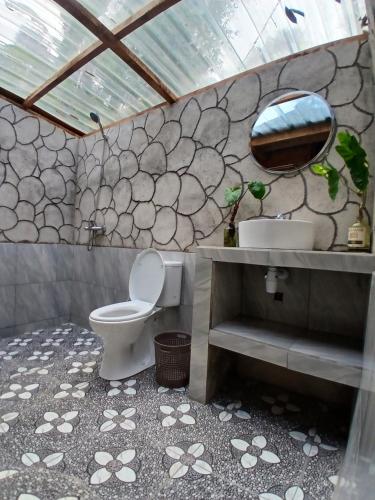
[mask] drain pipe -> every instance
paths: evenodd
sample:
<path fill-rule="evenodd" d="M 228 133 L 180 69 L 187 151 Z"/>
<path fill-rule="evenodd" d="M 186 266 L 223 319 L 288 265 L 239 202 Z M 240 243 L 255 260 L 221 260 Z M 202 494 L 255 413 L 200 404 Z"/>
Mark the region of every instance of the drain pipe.
<path fill-rule="evenodd" d="M 289 275 L 288 270 L 271 266 L 269 266 L 267 272 L 265 276 L 266 290 L 267 293 L 274 294 L 277 292 L 278 286 L 278 280 L 286 280 Z"/>

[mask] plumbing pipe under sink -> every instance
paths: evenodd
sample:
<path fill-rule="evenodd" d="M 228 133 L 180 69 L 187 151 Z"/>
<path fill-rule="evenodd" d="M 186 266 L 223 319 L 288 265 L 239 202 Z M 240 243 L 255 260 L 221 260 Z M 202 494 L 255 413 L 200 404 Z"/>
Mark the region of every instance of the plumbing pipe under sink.
<path fill-rule="evenodd" d="M 278 280 L 286 280 L 289 275 L 288 270 L 271 266 L 270 266 L 265 276 L 266 290 L 267 293 L 274 294 L 278 291 Z"/>

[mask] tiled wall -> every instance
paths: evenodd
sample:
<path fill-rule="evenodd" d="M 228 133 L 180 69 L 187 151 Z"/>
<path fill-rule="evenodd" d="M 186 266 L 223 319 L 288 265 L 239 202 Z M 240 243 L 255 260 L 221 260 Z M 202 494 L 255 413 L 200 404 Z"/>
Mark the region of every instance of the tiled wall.
<path fill-rule="evenodd" d="M 275 300 L 274 295 L 266 293 L 264 275 L 268 272 L 266 267 L 245 265 L 240 272 L 242 279 L 242 304 L 241 311 L 243 315 L 283 323 L 295 325 L 306 329 L 361 338 L 363 337 L 367 310 L 370 281 L 370 275 L 361 274 L 291 268 L 288 269 L 289 275 L 286 281 L 278 280 L 278 289 L 282 294 L 282 301 Z"/>
<path fill-rule="evenodd" d="M 72 243 L 74 204 L 76 180 L 76 161 L 77 139 L 45 120 L 29 113 L 5 101 L 0 98 L 0 242 Z"/>
<path fill-rule="evenodd" d="M 74 246 L 74 285 L 72 289 L 72 296 L 71 317 L 72 321 L 84 326 L 88 324 L 88 316 L 93 309 L 116 302 L 129 300 L 129 292 L 128 287 L 130 271 L 133 263 L 139 250 L 130 249 L 97 247 L 89 253 L 85 246 Z M 181 307 L 168 308 L 155 318 L 155 331 L 172 329 L 191 330 L 194 270 L 195 266 L 195 255 L 191 253 L 173 252 L 161 252 L 165 260 L 180 260 L 184 263 L 182 282 Z"/>
<path fill-rule="evenodd" d="M 60 321 L 69 319 L 71 306 L 71 285 L 73 266 L 73 247 L 69 245 L 22 244 L 4 243 L 0 245 L 0 336 L 11 336 L 28 330 L 55 324 Z"/>
<path fill-rule="evenodd" d="M 137 248 L 154 247 L 169 250 L 186 250 L 198 244 L 222 245 L 223 239 L 223 221 L 227 215 L 224 198 L 224 188 L 245 181 L 258 179 L 267 184 L 272 193 L 262 202 L 255 200 L 249 195 L 245 196 L 237 218 L 241 220 L 261 216 L 270 217 L 282 212 L 296 218 L 311 220 L 317 224 L 315 247 L 319 249 L 339 249 L 346 245 L 347 229 L 355 218 L 358 198 L 343 185 L 335 202 L 330 201 L 324 180 L 312 174 L 308 169 L 294 175 L 270 175 L 260 170 L 253 162 L 249 150 L 249 132 L 260 111 L 273 99 L 286 92 L 297 89 L 317 92 L 327 99 L 334 111 L 339 130 L 348 129 L 359 137 L 368 153 L 371 167 L 375 162 L 374 123 L 374 107 L 375 99 L 368 42 L 363 40 L 343 42 L 280 62 L 272 63 L 234 81 L 229 82 L 138 117 L 132 121 L 106 129 L 110 148 L 105 147 L 104 182 L 99 190 L 100 167 L 104 144 L 100 133 L 79 140 L 75 226 L 77 243 L 84 244 L 89 236 L 83 228 L 86 220 L 93 216 L 95 196 L 99 196 L 99 211 L 97 222 L 106 224 L 107 236 L 98 239 L 98 245 Z M 339 168 L 343 164 L 332 147 L 328 159 Z M 373 199 L 371 188 L 367 208 L 372 212 Z"/>
<path fill-rule="evenodd" d="M 5 243 L 0 245 L 0 336 L 11 336 L 31 329 L 42 328 L 64 321 L 71 320 L 83 326 L 88 326 L 89 313 L 96 308 L 116 302 L 129 300 L 128 284 L 131 267 L 139 250 L 112 248 L 95 248 L 90 252 L 83 246 L 49 244 L 21 244 Z M 184 265 L 182 284 L 181 307 L 168 308 L 154 319 L 154 331 L 174 329 L 191 331 L 193 282 L 194 276 L 195 254 L 178 252 L 162 252 L 165 260 L 181 260 Z"/>

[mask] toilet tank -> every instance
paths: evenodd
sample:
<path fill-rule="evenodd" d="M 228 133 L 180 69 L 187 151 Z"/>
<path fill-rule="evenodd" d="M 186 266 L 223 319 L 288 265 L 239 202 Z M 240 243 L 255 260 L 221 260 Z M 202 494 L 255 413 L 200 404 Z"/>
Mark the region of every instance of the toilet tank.
<path fill-rule="evenodd" d="M 162 307 L 171 307 L 180 305 L 183 263 L 180 261 L 164 261 L 165 269 L 165 278 L 163 290 L 157 303 L 157 306 Z"/>

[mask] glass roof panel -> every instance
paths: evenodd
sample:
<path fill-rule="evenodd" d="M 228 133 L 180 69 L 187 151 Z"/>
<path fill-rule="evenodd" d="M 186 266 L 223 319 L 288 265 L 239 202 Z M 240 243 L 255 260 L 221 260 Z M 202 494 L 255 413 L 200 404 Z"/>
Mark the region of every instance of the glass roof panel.
<path fill-rule="evenodd" d="M 0 0 L 0 86 L 24 98 L 55 73 L 59 69 L 95 41 L 97 40 L 88 30 L 54 2 L 49 0 Z"/>
<path fill-rule="evenodd" d="M 151 1 L 149 0 L 79 0 L 81 4 L 85 7 L 107 27 L 111 30 L 119 24 L 123 22 L 132 15 Z"/>
<path fill-rule="evenodd" d="M 340 2 L 329 0 L 294 0 L 290 2 L 279 0 L 183 0 L 126 37 L 123 42 L 140 57 L 143 62 L 151 68 L 168 87 L 179 96 L 232 76 L 243 71 L 302 50 L 342 38 L 355 35 L 361 32 L 358 19 L 365 14 L 364 0 L 348 0 Z M 295 23 L 286 16 L 286 9 L 290 3 L 294 10 Z"/>
<path fill-rule="evenodd" d="M 97 125 L 90 120 L 89 113 L 93 110 L 99 114 L 103 125 L 107 124 L 134 114 L 156 105 L 164 100 L 125 63 L 110 50 L 106 50 L 56 87 L 35 103 L 39 107 L 74 127 L 85 132 L 96 129 Z"/>

